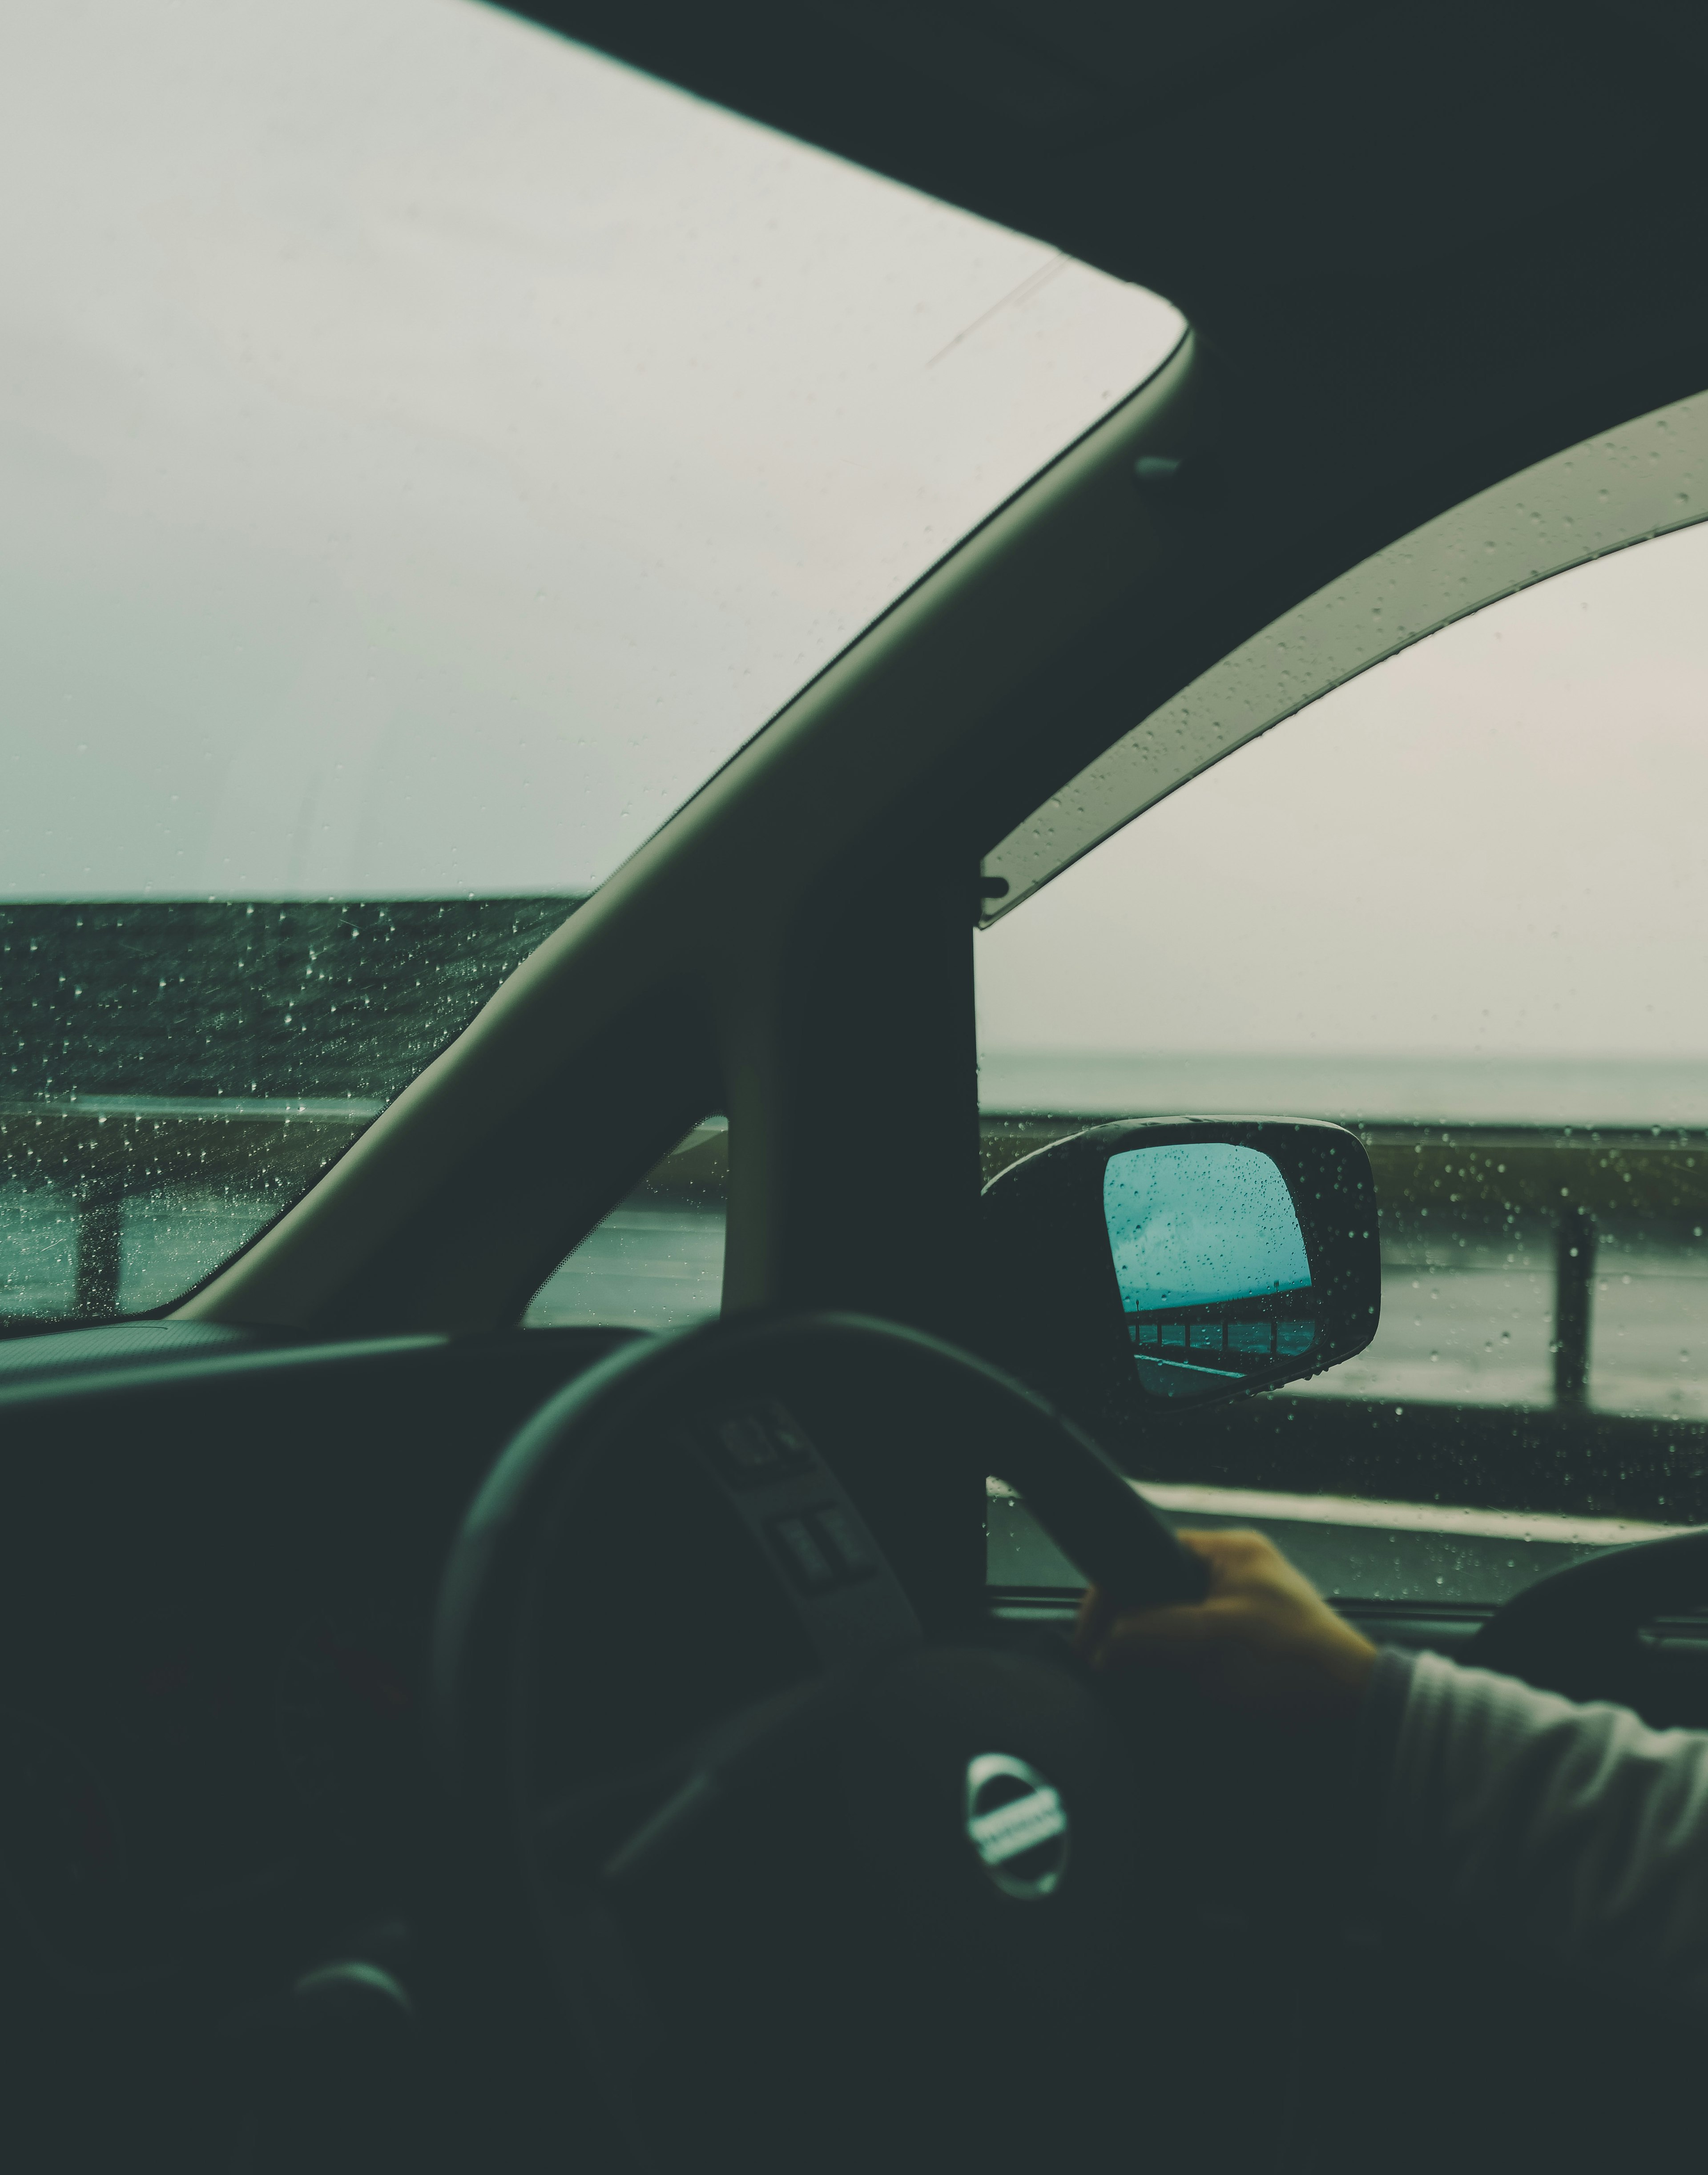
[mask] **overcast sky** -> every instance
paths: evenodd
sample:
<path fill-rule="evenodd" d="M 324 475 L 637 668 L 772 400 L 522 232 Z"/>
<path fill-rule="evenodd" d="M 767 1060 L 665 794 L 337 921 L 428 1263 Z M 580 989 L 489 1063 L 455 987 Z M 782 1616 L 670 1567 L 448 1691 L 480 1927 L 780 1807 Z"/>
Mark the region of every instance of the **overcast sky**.
<path fill-rule="evenodd" d="M 577 891 L 600 879 L 902 587 L 1158 362 L 1180 329 L 1165 305 L 1016 237 L 742 122 L 466 0 L 8 0 L 0 47 L 0 880 L 13 897 Z"/>
<path fill-rule="evenodd" d="M 979 938 L 981 1030 L 987 1048 L 1171 1052 L 1708 1057 L 1708 525 L 1635 545 L 1500 602 L 1372 669 L 1177 791 Z"/>
<path fill-rule="evenodd" d="M 1161 360 L 1179 330 L 1167 306 L 1012 236 L 726 116 L 466 0 L 9 0 L 0 49 L 0 893 L 32 897 L 577 891 L 599 880 L 909 579 Z M 1185 789 L 979 940 L 981 1023 L 990 1050 L 1708 1055 L 1708 530 L 1635 549 L 1497 607 L 1376 670 Z"/>

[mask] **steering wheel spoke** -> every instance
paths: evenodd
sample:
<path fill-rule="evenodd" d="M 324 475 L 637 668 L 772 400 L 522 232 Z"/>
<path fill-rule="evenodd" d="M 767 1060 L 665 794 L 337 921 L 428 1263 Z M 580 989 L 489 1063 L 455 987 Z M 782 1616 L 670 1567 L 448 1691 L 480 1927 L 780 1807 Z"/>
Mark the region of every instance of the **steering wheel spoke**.
<path fill-rule="evenodd" d="M 1694 1613 L 1708 1600 L 1708 1529 L 1696 1529 L 1606 1550 L 1548 1574 L 1507 1600 L 1478 1632 L 1467 1658 L 1474 1663 L 1581 1700 L 1611 1698 L 1641 1708 L 1644 1702 L 1642 1626 L 1662 1616 Z"/>
<path fill-rule="evenodd" d="M 821 1749 L 858 1689 L 859 1675 L 846 1672 L 814 1679 L 746 1705 L 656 1761 L 569 1792 L 541 1809 L 534 1818 L 534 1841 L 544 1863 L 583 1879 L 595 1869 L 602 1883 L 618 1889 L 645 1876 L 695 1834 L 706 1820 L 746 1793 L 763 1788 L 790 1765 Z"/>

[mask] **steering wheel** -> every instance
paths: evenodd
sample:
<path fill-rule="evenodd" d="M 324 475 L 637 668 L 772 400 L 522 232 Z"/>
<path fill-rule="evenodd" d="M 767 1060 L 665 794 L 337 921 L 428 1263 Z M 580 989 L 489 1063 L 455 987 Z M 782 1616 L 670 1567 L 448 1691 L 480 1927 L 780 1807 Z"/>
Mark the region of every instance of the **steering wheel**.
<path fill-rule="evenodd" d="M 929 1336 L 866 1318 L 824 1314 L 723 1322 L 621 1350 L 552 1399 L 511 1442 L 469 1511 L 447 1566 L 436 1625 L 431 1714 L 465 1864 L 480 1868 L 483 1922 L 510 1926 L 553 1997 L 538 2059 L 561 2080 L 571 2048 L 610 2111 L 630 2164 L 669 2172 L 736 2153 L 746 2170 L 1030 2167 L 1061 2150 L 1064 2110 L 1083 2138 L 1099 2096 L 1131 2138 L 1136 2082 L 1130 2032 L 1161 2030 L 1133 2013 L 1163 1996 L 1156 1884 L 1143 1878 L 1153 1795 L 1134 1736 L 1056 1637 L 995 1630 L 976 1615 L 982 1564 L 938 1577 L 892 1506 L 1006 1478 L 1087 1576 L 1125 1603 L 1196 1597 L 1205 1573 L 1086 1435 L 994 1367 Z"/>
<path fill-rule="evenodd" d="M 1658 1616 L 1694 1610 L 1708 1600 L 1708 1528 L 1611 1549 L 1541 1577 L 1502 1605 L 1475 1635 L 1466 1655 L 1467 1661 L 1581 1700 L 1608 1699 L 1649 1711 L 1653 1684 L 1646 1683 L 1641 1628 Z"/>

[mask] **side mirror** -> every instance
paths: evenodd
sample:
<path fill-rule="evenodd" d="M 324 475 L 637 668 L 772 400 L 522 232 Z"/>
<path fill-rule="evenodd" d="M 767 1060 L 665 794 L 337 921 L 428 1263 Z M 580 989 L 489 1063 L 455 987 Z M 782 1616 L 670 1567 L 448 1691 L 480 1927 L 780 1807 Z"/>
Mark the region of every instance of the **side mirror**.
<path fill-rule="evenodd" d="M 1369 1157 L 1357 1136 L 1338 1125 L 1308 1120 L 1162 1120 L 1109 1123 L 1055 1143 L 1013 1163 L 986 1187 L 980 1209 L 986 1350 L 1113 1445 L 1142 1433 L 1152 1417 L 1319 1373 L 1368 1346 L 1380 1322 L 1380 1278 L 1375 1195 Z"/>

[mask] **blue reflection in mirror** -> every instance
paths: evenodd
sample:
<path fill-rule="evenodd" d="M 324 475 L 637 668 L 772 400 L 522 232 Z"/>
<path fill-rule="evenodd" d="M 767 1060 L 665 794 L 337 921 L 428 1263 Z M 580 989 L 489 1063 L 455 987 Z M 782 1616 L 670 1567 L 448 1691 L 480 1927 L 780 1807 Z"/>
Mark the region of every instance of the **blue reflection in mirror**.
<path fill-rule="evenodd" d="M 1266 1377 L 1309 1353 L 1316 1339 L 1309 1263 L 1288 1185 L 1274 1159 L 1260 1150 L 1223 1142 L 1186 1143 L 1131 1150 L 1110 1158 L 1104 1169 L 1104 1219 L 1140 1382 L 1150 1393 L 1174 1399 L 1227 1391 L 1248 1376 Z"/>

